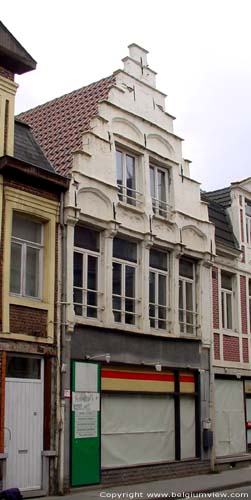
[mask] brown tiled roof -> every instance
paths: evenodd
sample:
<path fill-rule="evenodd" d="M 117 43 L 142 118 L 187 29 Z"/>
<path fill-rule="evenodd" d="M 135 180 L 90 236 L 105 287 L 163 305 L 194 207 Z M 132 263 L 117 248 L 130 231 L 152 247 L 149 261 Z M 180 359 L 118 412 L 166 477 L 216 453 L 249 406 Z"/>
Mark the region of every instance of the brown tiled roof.
<path fill-rule="evenodd" d="M 46 156 L 59 174 L 68 175 L 72 164 L 72 152 L 77 149 L 81 148 L 83 132 L 89 129 L 90 120 L 97 114 L 99 102 L 108 97 L 109 90 L 115 82 L 115 77 L 111 76 L 65 95 L 32 109 L 18 115 L 18 119 L 30 125 L 32 129 L 35 138 L 43 150 Z"/>

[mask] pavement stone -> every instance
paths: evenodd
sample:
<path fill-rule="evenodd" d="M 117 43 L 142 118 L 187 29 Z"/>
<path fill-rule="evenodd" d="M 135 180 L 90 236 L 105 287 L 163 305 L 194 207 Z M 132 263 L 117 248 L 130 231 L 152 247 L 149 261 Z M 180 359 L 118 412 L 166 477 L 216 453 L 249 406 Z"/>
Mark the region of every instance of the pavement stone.
<path fill-rule="evenodd" d="M 214 474 L 210 474 L 193 476 L 148 482 L 134 484 L 116 487 L 92 487 L 78 488 L 73 490 L 68 494 L 64 496 L 56 496 L 46 497 L 44 500 L 112 500 L 147 500 L 150 498 L 168 498 L 168 494 L 172 498 L 182 498 L 182 493 L 184 498 L 188 498 L 188 493 L 201 493 L 221 491 L 251 485 L 251 467 L 246 468 L 233 469 Z"/>

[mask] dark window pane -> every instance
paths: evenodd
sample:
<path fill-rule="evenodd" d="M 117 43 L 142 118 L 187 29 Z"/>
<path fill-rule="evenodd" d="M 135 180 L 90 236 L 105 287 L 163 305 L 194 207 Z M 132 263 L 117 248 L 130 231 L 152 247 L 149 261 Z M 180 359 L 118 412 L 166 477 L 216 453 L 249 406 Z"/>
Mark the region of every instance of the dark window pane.
<path fill-rule="evenodd" d="M 158 327 L 161 329 L 166 329 L 166 308 L 158 306 L 158 318 L 159 316 Z"/>
<path fill-rule="evenodd" d="M 149 279 L 149 299 L 150 303 L 155 303 L 155 273 L 150 272 Z"/>
<path fill-rule="evenodd" d="M 117 174 L 117 182 L 119 189 L 119 198 L 122 199 L 123 189 L 122 190 L 123 182 L 123 159 L 122 154 L 120 151 L 116 151 L 116 156 Z"/>
<path fill-rule="evenodd" d="M 152 167 L 150 167 L 150 184 L 151 196 L 155 198 L 156 197 L 155 188 L 155 179 L 154 168 Z"/>
<path fill-rule="evenodd" d="M 160 275 L 159 276 L 158 291 L 159 297 L 158 301 L 160 306 L 161 305 L 166 306 L 166 276 Z"/>
<path fill-rule="evenodd" d="M 247 216 L 251 217 L 251 203 L 246 202 L 245 207 L 245 212 Z"/>
<path fill-rule="evenodd" d="M 180 276 L 183 276 L 188 278 L 193 279 L 193 272 L 194 264 L 190 261 L 186 259 L 180 259 L 179 266 L 179 272 Z"/>
<path fill-rule="evenodd" d="M 135 297 L 135 268 L 134 268 L 130 266 L 125 266 L 125 293 L 126 297 Z"/>
<path fill-rule="evenodd" d="M 75 252 L 74 253 L 74 286 L 81 287 L 83 286 L 83 255 L 79 253 Z"/>
<path fill-rule="evenodd" d="M 74 237 L 74 246 L 98 252 L 100 247 L 100 233 L 94 230 L 80 226 L 76 226 L 75 228 Z"/>
<path fill-rule="evenodd" d="M 164 202 L 166 202 L 166 194 L 165 177 L 165 172 L 161 171 L 163 170 L 158 170 L 158 199 Z"/>
<path fill-rule="evenodd" d="M 232 329 L 232 299 L 231 295 L 227 293 L 226 295 L 226 299 L 227 315 L 227 327 L 228 329 Z"/>
<path fill-rule="evenodd" d="M 119 258 L 124 260 L 133 262 L 137 262 L 137 244 L 133 242 L 124 239 L 118 238 L 114 238 L 113 243 L 113 257 Z"/>
<path fill-rule="evenodd" d="M 155 313 L 155 307 L 154 305 L 150 305 L 149 308 L 149 317 L 151 318 L 155 318 L 156 314 Z M 154 319 L 152 322 L 150 321 L 151 322 L 151 326 L 155 326 L 154 323 Z"/>
<path fill-rule="evenodd" d="M 129 155 L 126 155 L 126 178 L 127 194 L 128 198 L 127 199 L 127 203 L 134 204 L 135 204 L 135 199 L 136 195 L 135 190 L 135 158 Z"/>
<path fill-rule="evenodd" d="M 120 295 L 121 295 L 122 280 L 121 275 L 122 268 L 121 264 L 115 263 L 113 263 L 113 294 Z"/>
<path fill-rule="evenodd" d="M 186 289 L 186 310 L 191 311 L 193 311 L 193 284 L 191 283 L 187 283 L 186 281 L 185 285 Z"/>
<path fill-rule="evenodd" d="M 230 290 L 232 290 L 232 275 L 230 275 L 226 273 L 222 272 L 221 275 L 221 284 L 222 288 Z"/>
<path fill-rule="evenodd" d="M 126 310 L 125 319 L 125 323 L 128 324 L 135 324 L 135 316 L 131 314 L 128 313 L 136 311 L 135 310 L 135 303 L 133 300 L 127 299 L 125 301 L 125 312 Z"/>
<path fill-rule="evenodd" d="M 21 292 L 21 257 L 22 249 L 21 245 L 12 242 L 11 247 L 11 266 L 10 287 L 10 291 L 13 293 L 20 294 Z"/>
<path fill-rule="evenodd" d="M 30 358 L 7 355 L 7 359 L 6 376 L 9 378 L 35 379 L 40 379 L 41 375 L 41 360 L 36 358 Z"/>
<path fill-rule="evenodd" d="M 221 298 L 222 314 L 222 327 L 225 328 L 225 318 L 224 303 L 224 292 L 221 293 Z"/>
<path fill-rule="evenodd" d="M 168 267 L 167 257 L 167 253 L 160 251 L 156 249 L 151 249 L 150 252 L 150 267 L 162 270 L 167 271 Z"/>
<path fill-rule="evenodd" d="M 87 305 L 90 306 L 97 306 L 97 294 L 94 292 L 87 292 Z M 91 317 L 96 318 L 97 316 L 97 311 L 96 307 L 87 307 L 87 317 Z"/>
<path fill-rule="evenodd" d="M 113 308 L 114 320 L 117 322 L 121 322 L 121 302 L 122 302 L 120 297 L 113 297 Z"/>
<path fill-rule="evenodd" d="M 98 264 L 98 260 L 96 257 L 88 255 L 88 265 L 87 284 L 87 288 L 93 290 L 97 290 L 98 288 Z"/>
<path fill-rule="evenodd" d="M 74 308 L 75 314 L 82 316 L 83 314 L 83 310 L 82 306 L 83 300 L 83 294 L 82 290 L 76 289 L 74 289 L 74 295 L 73 299 L 74 303 Z"/>

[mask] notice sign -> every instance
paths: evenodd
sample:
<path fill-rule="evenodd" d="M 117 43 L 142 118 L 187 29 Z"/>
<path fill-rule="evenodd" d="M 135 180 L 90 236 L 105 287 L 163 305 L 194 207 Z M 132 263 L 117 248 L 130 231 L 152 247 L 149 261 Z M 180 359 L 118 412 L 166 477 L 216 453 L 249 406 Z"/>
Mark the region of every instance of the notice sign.
<path fill-rule="evenodd" d="M 75 413 L 75 439 L 84 438 L 88 438 L 92 437 L 95 438 L 98 436 L 97 419 L 97 413 L 96 411 L 92 412 L 88 412 L 81 410 L 76 410 Z"/>
<path fill-rule="evenodd" d="M 99 411 L 100 407 L 100 394 L 95 392 L 73 392 L 72 395 L 72 410 L 74 411 L 81 410 L 87 412 L 87 413 Z"/>

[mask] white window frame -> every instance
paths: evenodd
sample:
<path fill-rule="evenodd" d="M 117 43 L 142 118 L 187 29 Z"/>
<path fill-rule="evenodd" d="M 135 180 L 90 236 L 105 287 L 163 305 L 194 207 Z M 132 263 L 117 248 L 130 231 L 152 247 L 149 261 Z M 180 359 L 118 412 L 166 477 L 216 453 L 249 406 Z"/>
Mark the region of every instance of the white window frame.
<path fill-rule="evenodd" d="M 11 240 L 11 250 L 12 248 L 12 244 L 15 244 L 21 246 L 21 262 L 20 285 L 20 293 L 10 291 L 10 295 L 21 297 L 25 297 L 31 299 L 36 299 L 41 300 L 42 296 L 43 274 L 43 261 L 44 239 L 44 227 L 43 223 L 38 220 L 36 223 L 40 225 L 41 229 L 41 243 L 38 243 L 23 239 L 12 235 Z M 26 294 L 26 274 L 27 248 L 33 248 L 39 251 L 38 287 L 38 295 L 30 295 Z M 33 220 L 28 215 L 26 220 Z M 15 212 L 19 215 L 24 213 Z"/>
<path fill-rule="evenodd" d="M 149 166 L 150 184 L 150 190 L 151 188 L 151 168 L 154 172 L 154 197 L 151 192 L 152 208 L 154 215 L 162 217 L 167 218 L 170 213 L 171 206 L 168 202 L 169 196 L 169 181 L 168 174 L 169 174 L 168 170 L 152 163 L 151 162 Z M 159 194 L 158 179 L 158 172 L 164 173 L 165 185 L 165 193 L 166 201 L 162 201 Z"/>
<path fill-rule="evenodd" d="M 249 200 L 245 200 L 245 226 L 246 240 L 247 244 L 251 245 L 251 215 L 249 216 L 246 212 L 246 207 L 249 206 L 251 210 L 251 203 Z"/>
<path fill-rule="evenodd" d="M 121 314 L 121 321 L 115 321 L 115 317 L 113 321 L 117 324 L 122 324 L 130 326 L 137 326 L 137 319 L 138 315 L 136 310 L 137 308 L 137 302 L 140 302 L 137 298 L 137 276 L 138 264 L 130 261 L 126 261 L 115 257 L 113 257 L 113 263 L 121 264 L 121 295 L 112 293 L 112 299 L 116 297 L 121 299 L 121 308 L 120 310 L 112 308 L 113 312 L 117 312 Z M 130 267 L 134 268 L 135 272 L 135 297 L 128 297 L 125 295 L 126 281 L 125 277 L 126 271 L 126 267 Z M 134 305 L 134 312 L 126 311 L 125 306 L 127 299 L 133 301 Z M 134 323 L 126 323 L 125 320 L 126 315 L 134 317 Z M 112 278 L 113 280 L 113 275 Z"/>
<path fill-rule="evenodd" d="M 100 263 L 101 256 L 100 252 L 89 250 L 74 246 L 74 254 L 77 253 L 82 255 L 82 287 L 75 286 L 73 280 L 73 296 L 74 298 L 74 290 L 82 290 L 82 303 L 75 302 L 73 298 L 74 311 L 75 311 L 75 307 L 82 307 L 82 314 L 80 315 L 75 312 L 75 315 L 84 318 L 92 320 L 100 320 L 100 313 L 102 309 L 100 302 L 100 298 L 102 294 L 100 287 L 101 266 Z M 87 289 L 88 279 L 88 256 L 94 256 L 97 260 L 97 290 Z M 89 305 L 87 302 L 88 292 L 96 294 L 97 298 L 97 306 Z M 95 317 L 86 315 L 88 308 L 97 310 L 97 316 Z M 73 265 L 74 267 L 74 260 Z"/>
<path fill-rule="evenodd" d="M 181 283 L 182 289 L 182 296 L 183 308 L 181 308 L 179 303 L 179 316 L 181 312 L 182 317 L 182 321 L 179 320 L 179 324 L 183 326 L 183 331 L 179 330 L 181 334 L 192 335 L 196 335 L 197 321 L 197 316 L 198 314 L 196 310 L 196 286 L 195 279 L 196 281 L 195 266 L 195 262 L 190 262 L 193 266 L 193 278 L 185 277 L 179 274 L 179 286 Z M 193 306 L 192 310 L 186 308 L 186 284 L 188 283 L 192 284 L 192 302 Z M 192 314 L 193 323 L 187 323 L 186 318 L 186 313 Z M 192 327 L 192 333 L 187 331 L 189 327 Z"/>
<path fill-rule="evenodd" d="M 234 294 L 233 289 L 233 276 L 231 277 L 232 289 L 230 290 L 222 287 L 222 272 L 224 275 L 224 271 L 221 271 L 221 321 L 222 329 L 224 330 L 233 331 L 233 322 L 234 318 L 233 313 L 233 303 L 234 305 L 233 298 Z M 227 297 L 229 296 L 230 298 L 230 303 L 231 309 L 230 313 L 231 323 L 230 327 L 228 327 L 228 302 Z"/>
<path fill-rule="evenodd" d="M 150 302 L 150 296 L 149 299 L 149 320 L 154 320 L 154 327 L 150 323 L 150 328 L 160 329 L 163 330 L 167 330 L 168 321 L 169 299 L 168 287 L 169 281 L 168 282 L 169 276 L 169 271 L 168 273 L 169 266 L 169 262 L 168 255 L 166 252 L 167 264 L 167 271 L 165 271 L 149 266 L 149 273 L 153 273 L 155 276 L 155 303 Z M 164 276 L 166 279 L 166 306 L 159 304 L 159 276 Z M 159 307 L 165 308 L 166 312 L 166 319 L 159 318 Z M 150 306 L 154 307 L 155 313 L 154 317 L 150 316 Z M 167 323 L 164 329 L 159 327 L 159 321 Z"/>
<path fill-rule="evenodd" d="M 118 184 L 118 178 L 117 176 L 118 196 L 120 201 L 130 206 L 140 206 L 142 202 L 142 193 L 137 190 L 138 180 L 138 156 L 120 147 L 116 147 L 116 169 L 117 167 L 117 151 L 122 155 L 122 184 Z M 127 188 L 127 176 L 126 157 L 128 156 L 134 159 L 134 176 L 135 188 Z M 132 192 L 132 196 L 128 195 L 127 192 L 128 190 Z"/>

